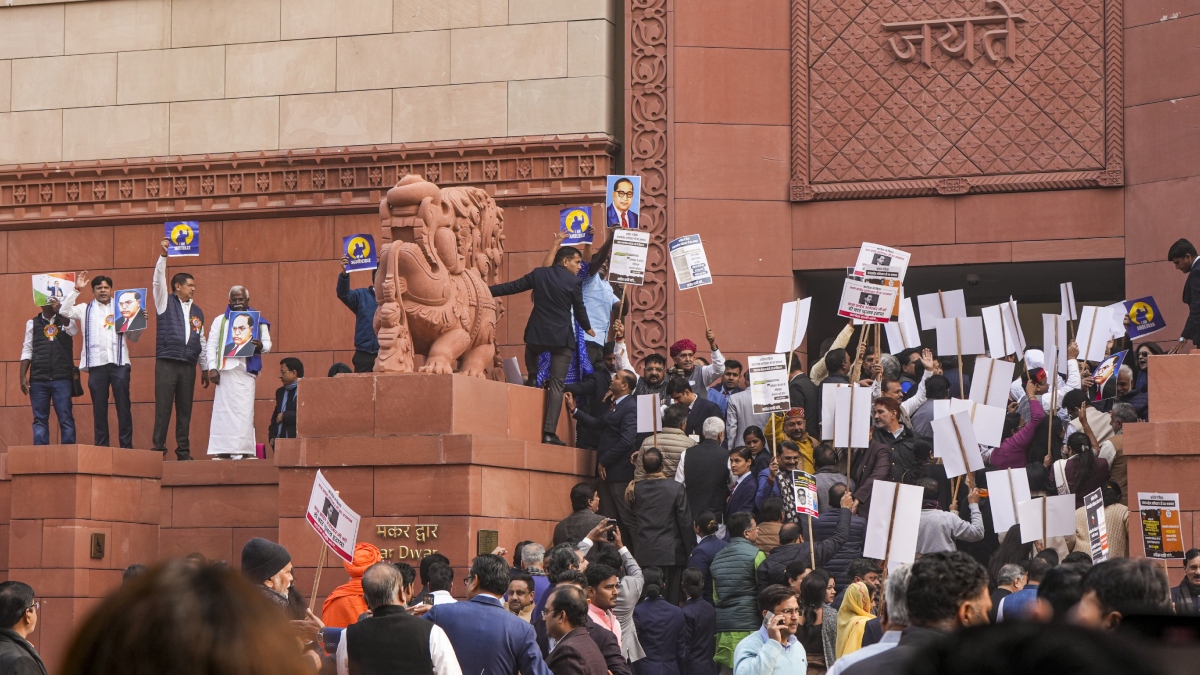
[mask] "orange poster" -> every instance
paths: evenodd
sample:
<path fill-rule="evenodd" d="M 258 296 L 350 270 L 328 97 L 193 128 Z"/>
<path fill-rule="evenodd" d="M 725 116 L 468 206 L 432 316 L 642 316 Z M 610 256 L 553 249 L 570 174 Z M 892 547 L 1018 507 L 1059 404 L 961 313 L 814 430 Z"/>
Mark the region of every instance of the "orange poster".
<path fill-rule="evenodd" d="M 1149 558 L 1167 559 L 1172 558 L 1183 559 L 1185 546 L 1184 546 L 1179 508 L 1179 493 L 1162 494 L 1152 493 L 1137 493 L 1145 555 Z"/>

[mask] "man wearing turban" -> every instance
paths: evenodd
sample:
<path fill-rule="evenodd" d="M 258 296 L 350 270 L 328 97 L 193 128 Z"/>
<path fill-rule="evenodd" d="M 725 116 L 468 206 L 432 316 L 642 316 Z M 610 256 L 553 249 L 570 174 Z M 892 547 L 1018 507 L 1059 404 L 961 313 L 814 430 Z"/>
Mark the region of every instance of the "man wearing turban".
<path fill-rule="evenodd" d="M 333 590 L 324 602 L 322 610 L 322 619 L 328 628 L 343 628 L 356 623 L 362 614 L 368 611 L 368 606 L 363 596 L 362 576 L 368 568 L 382 560 L 381 553 L 377 547 L 369 543 L 360 542 L 355 547 L 352 563 L 343 561 L 344 568 L 350 576 L 350 580 Z"/>
<path fill-rule="evenodd" d="M 725 367 L 725 360 L 716 343 L 714 332 L 710 329 L 705 332 L 711 352 L 711 365 L 696 367 L 695 360 L 697 345 L 688 338 L 681 339 L 672 344 L 669 351 L 670 355 L 674 361 L 674 367 L 690 384 L 692 389 L 698 397 L 707 400 L 707 391 L 710 384 L 717 378 L 723 374 Z"/>

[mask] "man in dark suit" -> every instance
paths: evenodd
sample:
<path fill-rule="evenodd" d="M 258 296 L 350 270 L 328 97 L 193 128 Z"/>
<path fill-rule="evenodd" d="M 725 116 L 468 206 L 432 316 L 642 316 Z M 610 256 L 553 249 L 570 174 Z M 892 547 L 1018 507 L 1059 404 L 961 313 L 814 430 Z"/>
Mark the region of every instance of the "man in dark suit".
<path fill-rule="evenodd" d="M 817 386 L 803 370 L 799 356 L 794 354 L 791 361 L 789 387 L 789 393 L 792 408 L 801 408 L 805 410 L 806 427 L 809 434 L 815 438 L 820 438 L 821 411 L 819 406 L 820 400 L 820 392 Z"/>
<path fill-rule="evenodd" d="M 565 385 L 564 390 L 574 395 L 592 417 L 601 417 L 609 406 L 604 396 L 608 393 L 613 377 L 617 371 L 614 350 L 615 343 L 609 342 L 604 345 L 602 350 L 603 356 L 600 366 L 596 367 L 592 375 L 582 381 Z M 581 426 L 576 432 L 576 447 L 596 450 L 598 441 L 598 431 Z"/>
<path fill-rule="evenodd" d="M 485 673 L 498 675 L 551 675 L 536 643 L 534 628 L 527 622 L 509 612 L 500 599 L 507 591 L 510 575 L 509 563 L 500 556 L 488 554 L 476 557 L 465 580 L 466 594 L 472 600 L 433 606 L 424 617 L 442 628 L 453 646 L 463 673 Z"/>
<path fill-rule="evenodd" d="M 554 675 L 606 675 L 608 668 L 603 656 L 586 629 L 588 614 L 586 596 L 578 587 L 565 585 L 556 588 L 548 598 L 544 615 L 547 635 L 556 641 L 546 663 Z"/>
<path fill-rule="evenodd" d="M 286 357 L 281 360 L 280 367 L 280 379 L 284 386 L 278 388 L 275 394 L 275 407 L 271 415 L 268 433 L 268 441 L 273 449 L 275 445 L 275 438 L 296 438 L 296 413 L 298 402 L 298 382 L 304 375 L 304 364 L 296 357 Z"/>
<path fill-rule="evenodd" d="M 742 445 L 728 452 L 730 470 L 736 482 L 725 509 L 726 523 L 730 516 L 736 513 L 755 513 L 755 497 L 757 490 L 757 485 L 751 470 L 753 463 L 753 456 L 750 450 Z"/>
<path fill-rule="evenodd" d="M 663 454 L 656 448 L 648 448 L 642 452 L 642 464 L 646 474 L 645 479 L 635 484 L 632 505 L 636 526 L 635 531 L 640 565 L 660 567 L 665 579 L 664 595 L 671 604 L 678 605 L 681 587 L 682 573 L 695 542 L 691 512 L 684 487 L 679 481 L 667 479 L 663 473 Z"/>
<path fill-rule="evenodd" d="M 631 180 L 623 178 L 615 182 L 612 194 L 612 202 L 607 209 L 607 223 L 609 227 L 617 227 L 637 229 L 639 217 L 638 213 L 632 210 L 635 195 L 635 191 Z"/>
<path fill-rule="evenodd" d="M 1189 314 L 1181 333 L 1178 344 L 1170 353 L 1178 353 L 1186 347 L 1187 342 L 1191 341 L 1194 347 L 1200 347 L 1200 265 L 1197 265 L 1197 250 L 1191 242 L 1185 239 L 1180 239 L 1171 246 L 1168 255 L 1170 262 L 1179 270 L 1188 275 L 1183 294 L 1183 301 L 1189 306 Z"/>
<path fill-rule="evenodd" d="M 677 480 L 681 474 L 691 508 L 695 513 L 711 512 L 720 524 L 717 536 L 723 538 L 724 532 L 724 514 L 729 495 L 729 451 L 724 445 L 725 435 L 723 421 L 709 419 L 702 431 L 702 440 L 682 453 L 676 472 Z"/>
<path fill-rule="evenodd" d="M 717 404 L 706 399 L 699 398 L 685 378 L 677 376 L 670 379 L 667 384 L 666 393 L 674 403 L 689 406 L 690 410 L 684 429 L 685 434 L 699 436 L 705 420 L 714 417 L 724 420 L 725 416 Z"/>
<path fill-rule="evenodd" d="M 615 375 L 610 386 L 613 402 L 611 408 L 600 418 L 593 417 L 579 408 L 572 395 L 567 394 L 567 405 L 573 412 L 574 418 L 582 425 L 599 430 L 598 449 L 598 467 L 601 514 L 617 520 L 625 541 L 633 542 L 634 521 L 624 494 L 625 488 L 634 477 L 634 467 L 630 460 L 631 456 L 641 446 L 637 431 L 637 413 L 636 398 L 631 395 L 637 381 L 636 375 L 623 369 Z"/>
<path fill-rule="evenodd" d="M 536 386 L 538 355 L 547 351 L 551 353 L 550 374 L 543 429 L 543 443 L 565 445 L 555 434 L 562 405 L 565 378 L 576 346 L 572 317 L 588 335 L 594 336 L 583 301 L 582 280 L 578 275 L 581 265 L 581 254 L 576 248 L 562 247 L 557 250 L 551 267 L 538 267 L 520 279 L 489 287 L 491 294 L 496 297 L 533 290 L 533 309 L 524 332 L 525 356 L 529 386 Z"/>

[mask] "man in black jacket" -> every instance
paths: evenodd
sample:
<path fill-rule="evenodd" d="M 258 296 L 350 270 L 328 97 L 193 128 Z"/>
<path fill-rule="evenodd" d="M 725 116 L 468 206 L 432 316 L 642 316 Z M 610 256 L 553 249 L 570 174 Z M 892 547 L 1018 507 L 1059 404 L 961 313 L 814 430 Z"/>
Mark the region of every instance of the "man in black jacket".
<path fill-rule="evenodd" d="M 58 314 L 59 303 L 53 299 L 33 318 L 26 322 L 19 371 L 21 392 L 30 397 L 33 411 L 33 445 L 50 445 L 49 414 L 52 403 L 60 426 L 59 444 L 75 444 L 76 436 L 72 398 L 72 381 L 74 376 L 73 337 L 78 332 L 78 324 Z"/>
<path fill-rule="evenodd" d="M 402 572 L 390 562 L 380 562 L 369 567 L 362 576 L 363 597 L 373 614 L 343 630 L 336 653 L 337 671 L 339 675 L 351 673 L 371 675 L 397 672 L 397 668 L 404 664 L 404 672 L 425 675 L 448 675 L 459 671 L 457 656 L 444 630 L 434 623 L 409 615 L 405 609 L 406 601 Z"/>
<path fill-rule="evenodd" d="M 588 413 L 594 417 L 601 417 L 607 409 L 608 404 L 605 398 L 617 369 L 614 351 L 615 343 L 610 341 L 604 344 L 602 351 L 603 357 L 598 368 L 597 366 L 592 375 L 582 381 L 565 385 L 563 390 L 575 396 L 580 405 L 586 409 Z M 581 427 L 576 429 L 576 447 L 588 449 L 597 449 L 598 438 L 599 434 L 596 430 L 585 427 Z"/>
<path fill-rule="evenodd" d="M 817 542 L 810 547 L 802 533 L 804 527 L 809 526 L 806 518 L 803 523 L 785 523 L 779 533 L 781 545 L 773 549 L 758 568 L 758 587 L 760 591 L 773 584 L 787 585 L 786 571 L 790 562 L 805 562 L 815 569 L 824 567 L 848 541 L 851 514 L 850 509 L 854 501 L 848 493 L 843 495 L 838 513 L 838 525 L 833 537 L 826 540 Z M 816 555 L 816 565 L 810 562 L 813 549 Z"/>
<path fill-rule="evenodd" d="M 1194 245 L 1186 239 L 1180 239 L 1171 246 L 1168 255 L 1170 262 L 1180 271 L 1188 275 L 1183 294 L 1183 301 L 1189 306 L 1189 314 L 1180 335 L 1179 343 L 1170 353 L 1179 353 L 1190 340 L 1194 347 L 1200 347 L 1200 265 L 1197 265 L 1197 251 Z"/>
<path fill-rule="evenodd" d="M 833 577 L 839 593 L 850 583 L 849 568 L 854 560 L 861 558 L 865 541 L 866 519 L 851 514 L 848 539 L 833 556 L 822 565 Z M 814 539 L 818 544 L 833 537 L 840 523 L 840 515 L 831 510 L 821 512 L 813 522 Z M 849 493 L 847 486 L 841 482 L 830 487 L 828 491 L 828 499 L 830 504 L 840 503 L 844 495 Z"/>
<path fill-rule="evenodd" d="M 675 376 L 668 381 L 665 394 L 675 403 L 689 406 L 689 414 L 684 427 L 684 432 L 689 435 L 700 436 L 704 421 L 714 416 L 724 422 L 725 416 L 718 405 L 706 399 L 699 398 L 687 380 L 681 376 Z"/>
<path fill-rule="evenodd" d="M 562 246 L 555 255 L 553 264 L 549 267 L 538 267 L 520 279 L 489 287 L 494 298 L 533 290 L 533 309 L 524 331 L 525 355 L 529 387 L 536 384 L 538 355 L 547 351 L 551 353 L 551 358 L 542 442 L 557 445 L 564 445 L 555 432 L 562 407 L 565 377 L 576 346 L 572 317 L 588 335 L 594 336 L 583 301 L 581 277 L 577 276 L 581 266 L 581 254 L 576 248 Z"/>
<path fill-rule="evenodd" d="M 610 409 L 600 418 L 589 415 L 577 406 L 572 395 L 567 394 L 567 407 L 573 411 L 574 418 L 582 425 L 600 430 L 597 453 L 601 514 L 617 520 L 625 541 L 633 542 L 634 522 L 629 506 L 624 497 L 625 488 L 634 476 L 634 467 L 630 460 L 633 453 L 641 446 L 637 430 L 637 412 L 636 397 L 630 396 L 637 380 L 633 372 L 622 370 L 614 376 L 610 387 L 613 403 Z"/>
<path fill-rule="evenodd" d="M 695 543 L 691 512 L 684 487 L 679 481 L 667 479 L 663 472 L 663 454 L 656 448 L 648 448 L 642 452 L 642 464 L 646 474 L 645 479 L 635 484 L 632 509 L 635 519 L 639 564 L 658 567 L 663 571 L 665 584 L 664 595 L 671 604 L 678 605 L 683 571 L 687 566 L 688 557 Z"/>
<path fill-rule="evenodd" d="M 724 424 L 710 423 L 711 433 L 702 433 L 702 440 L 682 453 L 676 472 L 676 480 L 682 478 L 687 494 L 689 504 L 694 513 L 712 512 L 721 526 L 717 533 L 719 538 L 724 538 L 723 516 L 730 494 L 729 450 L 724 445 Z"/>
<path fill-rule="evenodd" d="M 268 433 L 268 440 L 272 448 L 275 448 L 275 438 L 296 438 L 296 413 L 298 402 L 298 381 L 304 377 L 304 364 L 296 357 L 286 357 L 281 360 L 280 365 L 282 387 L 278 388 L 275 394 L 275 407 L 272 413 Z"/>
<path fill-rule="evenodd" d="M 28 585 L 17 581 L 6 581 L 0 584 L 0 627 L 0 669 L 0 673 L 7 675 L 47 675 L 47 670 L 37 652 L 27 639 L 37 626 L 39 603 L 35 602 L 34 590 Z"/>
<path fill-rule="evenodd" d="M 821 417 L 819 388 L 803 371 L 799 356 L 793 356 L 790 370 L 789 393 L 792 408 L 803 408 L 805 412 L 806 426 L 808 434 L 818 439 L 821 435 L 820 429 Z"/>

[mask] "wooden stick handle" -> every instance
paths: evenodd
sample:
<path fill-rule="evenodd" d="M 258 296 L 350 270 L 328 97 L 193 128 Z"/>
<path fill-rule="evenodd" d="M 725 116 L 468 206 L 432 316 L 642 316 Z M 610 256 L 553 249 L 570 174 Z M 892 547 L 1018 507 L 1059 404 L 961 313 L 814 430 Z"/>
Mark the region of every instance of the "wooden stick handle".
<path fill-rule="evenodd" d="M 701 308 L 703 317 L 705 322 L 706 331 L 710 330 L 710 328 L 705 309 L 700 288 L 696 287 L 697 294 Z"/>
<path fill-rule="evenodd" d="M 319 556 L 314 578 L 313 590 L 309 600 L 308 610 L 311 612 L 314 610 L 316 602 L 321 574 L 324 566 L 329 548 L 327 544 L 323 544 L 321 552 Z"/>

